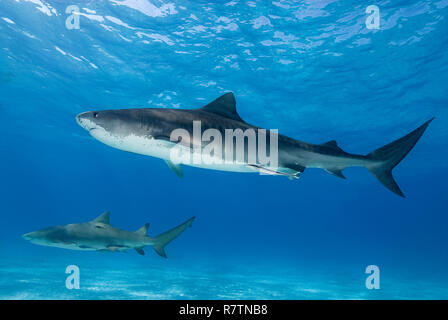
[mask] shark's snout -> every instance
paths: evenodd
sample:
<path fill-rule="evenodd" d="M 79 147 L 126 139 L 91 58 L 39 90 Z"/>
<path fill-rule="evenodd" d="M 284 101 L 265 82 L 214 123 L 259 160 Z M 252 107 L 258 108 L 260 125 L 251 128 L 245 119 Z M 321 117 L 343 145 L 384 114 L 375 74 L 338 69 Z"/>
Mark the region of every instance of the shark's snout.
<path fill-rule="evenodd" d="M 26 240 L 30 240 L 34 239 L 34 232 L 30 232 L 30 233 L 23 234 L 22 237 Z"/>
<path fill-rule="evenodd" d="M 43 244 L 47 245 L 51 243 L 55 242 L 55 239 L 63 238 L 67 235 L 63 229 L 62 231 L 60 227 L 51 227 L 53 228 L 48 228 L 27 233 L 22 235 L 22 238 L 36 244 Z"/>
<path fill-rule="evenodd" d="M 95 120 L 98 116 L 98 112 L 89 111 L 78 114 L 76 117 L 76 120 L 79 125 L 85 129 L 89 131 L 95 128 L 96 124 Z"/>

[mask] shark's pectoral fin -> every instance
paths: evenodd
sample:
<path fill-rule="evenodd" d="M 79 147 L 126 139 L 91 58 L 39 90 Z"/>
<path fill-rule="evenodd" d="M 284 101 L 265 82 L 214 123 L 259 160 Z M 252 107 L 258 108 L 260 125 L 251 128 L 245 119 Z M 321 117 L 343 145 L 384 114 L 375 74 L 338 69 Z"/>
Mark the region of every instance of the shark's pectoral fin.
<path fill-rule="evenodd" d="M 329 168 L 325 169 L 327 172 L 333 175 L 343 179 L 345 179 L 347 178 L 343 175 L 342 170 L 341 168 Z"/>
<path fill-rule="evenodd" d="M 145 253 L 143 249 L 143 247 L 138 247 L 140 248 L 135 248 L 136 251 L 141 255 L 145 255 Z"/>
<path fill-rule="evenodd" d="M 165 161 L 168 166 L 178 177 L 183 178 L 184 176 L 182 170 L 182 168 L 180 164 L 175 164 L 169 160 L 165 160 Z"/>

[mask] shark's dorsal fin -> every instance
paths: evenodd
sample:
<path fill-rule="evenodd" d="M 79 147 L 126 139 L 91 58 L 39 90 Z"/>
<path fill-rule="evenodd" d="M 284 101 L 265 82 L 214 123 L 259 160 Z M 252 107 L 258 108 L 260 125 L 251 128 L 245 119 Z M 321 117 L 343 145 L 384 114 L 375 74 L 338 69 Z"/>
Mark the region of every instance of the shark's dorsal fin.
<path fill-rule="evenodd" d="M 338 145 L 336 141 L 335 140 L 331 140 L 327 142 L 326 142 L 320 145 L 324 146 L 331 147 L 338 150 L 343 151 Z"/>
<path fill-rule="evenodd" d="M 322 144 L 322 145 L 334 147 L 339 148 L 337 142 L 335 140 L 331 140 L 329 141 Z"/>
<path fill-rule="evenodd" d="M 146 237 L 149 226 L 149 223 L 147 223 L 144 225 L 136 231 L 134 232 L 141 235 L 145 235 Z"/>
<path fill-rule="evenodd" d="M 219 115 L 228 118 L 239 121 L 244 122 L 238 114 L 236 109 L 236 105 L 235 98 L 232 91 L 221 96 L 200 109 L 200 110 Z"/>
<path fill-rule="evenodd" d="M 107 211 L 105 212 L 95 219 L 93 221 L 98 223 L 109 224 L 110 224 L 110 213 L 111 212 Z"/>

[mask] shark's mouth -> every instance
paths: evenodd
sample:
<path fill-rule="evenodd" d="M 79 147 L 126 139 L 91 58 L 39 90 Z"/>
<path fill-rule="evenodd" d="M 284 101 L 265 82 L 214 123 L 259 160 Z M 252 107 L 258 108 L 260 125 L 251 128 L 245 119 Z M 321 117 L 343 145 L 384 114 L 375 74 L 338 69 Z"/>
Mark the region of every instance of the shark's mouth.
<path fill-rule="evenodd" d="M 111 132 L 100 126 L 97 125 L 93 127 L 88 129 L 89 133 L 94 139 L 99 141 L 105 144 L 116 148 L 121 149 L 123 148 L 124 137 L 115 134 Z"/>
<path fill-rule="evenodd" d="M 104 136 L 113 137 L 113 135 L 104 128 L 90 121 L 89 121 L 84 128 L 96 139 L 98 139 L 98 136 Z"/>
<path fill-rule="evenodd" d="M 96 128 L 98 127 L 97 124 L 89 119 L 85 118 L 80 118 L 79 116 L 77 117 L 76 118 L 77 122 L 81 127 L 90 132 L 91 130 Z"/>

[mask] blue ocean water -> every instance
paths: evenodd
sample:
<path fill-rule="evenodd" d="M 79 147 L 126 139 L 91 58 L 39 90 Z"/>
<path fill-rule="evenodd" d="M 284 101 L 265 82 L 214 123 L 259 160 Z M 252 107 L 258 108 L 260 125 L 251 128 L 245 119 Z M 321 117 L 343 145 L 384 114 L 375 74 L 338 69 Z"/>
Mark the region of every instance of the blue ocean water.
<path fill-rule="evenodd" d="M 239 299 L 448 299 L 447 143 L 448 139 L 448 1 L 285 1 L 209 1 L 101 0 L 95 1 L 1 0 L 0 5 L 0 213 L 0 299 Z M 229 90 L 235 93 L 239 115 L 248 122 L 313 144 L 335 139 L 346 152 L 365 154 L 406 134 L 434 115 L 435 120 L 409 155 L 394 169 L 394 175 L 407 198 L 400 198 L 383 187 L 366 169 L 358 168 L 345 169 L 346 180 L 336 178 L 321 170 L 308 169 L 297 182 L 274 176 L 221 172 L 185 167 L 183 180 L 172 173 L 162 160 L 115 150 L 91 138 L 75 121 L 76 114 L 89 110 L 147 107 L 198 108 Z M 72 251 L 34 245 L 21 238 L 24 233 L 49 226 L 88 221 L 109 209 L 113 225 L 131 231 L 150 221 L 149 235 L 161 233 L 195 215 L 193 226 L 167 247 L 168 260 L 160 257 L 149 247 L 145 255 Z M 68 290 L 65 285 L 67 265 L 78 265 L 81 275 L 80 290 Z M 371 264 L 380 267 L 380 289 L 367 290 L 365 268 Z M 368 29 L 366 7 L 376 4 L 380 11 L 380 29 Z M 78 5 L 79 28 L 67 29 L 68 5 Z"/>

